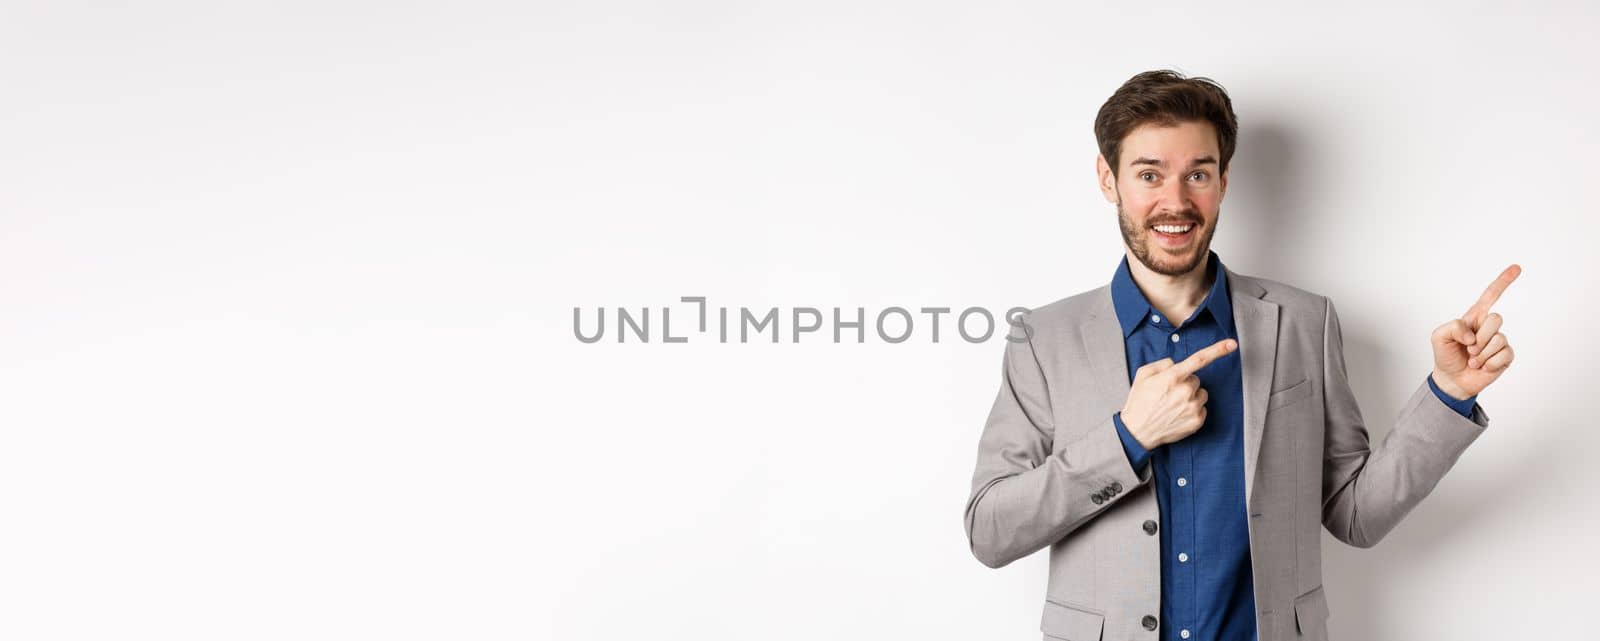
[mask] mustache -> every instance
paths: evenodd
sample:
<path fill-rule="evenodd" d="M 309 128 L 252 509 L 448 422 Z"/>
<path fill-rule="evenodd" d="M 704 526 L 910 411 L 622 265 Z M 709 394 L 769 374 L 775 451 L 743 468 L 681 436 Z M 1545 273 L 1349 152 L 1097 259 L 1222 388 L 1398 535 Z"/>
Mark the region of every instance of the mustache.
<path fill-rule="evenodd" d="M 1197 214 L 1180 214 L 1175 216 L 1155 218 L 1147 221 L 1146 226 L 1151 227 L 1159 225 L 1175 225 L 1192 224 L 1197 227 L 1203 226 L 1203 219 Z"/>

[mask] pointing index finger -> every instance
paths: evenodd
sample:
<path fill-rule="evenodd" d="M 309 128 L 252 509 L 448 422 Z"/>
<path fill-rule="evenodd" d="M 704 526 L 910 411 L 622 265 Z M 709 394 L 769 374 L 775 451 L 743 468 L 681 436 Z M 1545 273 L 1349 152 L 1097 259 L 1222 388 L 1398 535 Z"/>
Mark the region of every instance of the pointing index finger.
<path fill-rule="evenodd" d="M 1214 343 L 1200 350 L 1168 369 L 1179 377 L 1191 375 L 1208 364 L 1233 352 L 1237 347 L 1237 341 L 1226 338 Z"/>
<path fill-rule="evenodd" d="M 1517 264 L 1512 264 L 1504 270 L 1488 287 L 1473 306 L 1469 308 L 1461 319 L 1471 323 L 1479 322 L 1508 287 L 1521 274 L 1521 267 Z"/>

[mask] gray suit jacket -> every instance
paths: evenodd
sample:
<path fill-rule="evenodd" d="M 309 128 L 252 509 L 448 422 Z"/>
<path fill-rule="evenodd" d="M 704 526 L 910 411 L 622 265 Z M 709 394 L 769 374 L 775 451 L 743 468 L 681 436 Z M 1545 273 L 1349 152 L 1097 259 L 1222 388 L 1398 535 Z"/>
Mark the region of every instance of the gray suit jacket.
<path fill-rule="evenodd" d="M 997 568 L 1050 546 L 1048 582 L 1041 624 L 1045 639 L 1153 641 L 1159 634 L 1146 628 L 1160 613 L 1160 540 L 1145 523 L 1160 520 L 1149 465 L 1132 470 L 1111 420 L 1130 390 L 1123 338 L 1107 285 L 1027 312 L 1025 330 L 1015 326 L 1005 351 L 1000 389 L 983 430 L 964 520 L 972 552 L 986 566 Z M 1328 610 L 1321 579 L 1320 530 L 1324 526 L 1339 540 L 1358 547 L 1372 547 L 1424 498 L 1487 425 L 1488 417 L 1476 405 L 1469 420 L 1442 403 L 1423 380 L 1402 409 L 1390 435 L 1374 449 L 1347 379 L 1338 315 L 1328 298 L 1273 281 L 1227 272 L 1242 362 L 1245 485 L 1259 640 L 1325 639 Z"/>

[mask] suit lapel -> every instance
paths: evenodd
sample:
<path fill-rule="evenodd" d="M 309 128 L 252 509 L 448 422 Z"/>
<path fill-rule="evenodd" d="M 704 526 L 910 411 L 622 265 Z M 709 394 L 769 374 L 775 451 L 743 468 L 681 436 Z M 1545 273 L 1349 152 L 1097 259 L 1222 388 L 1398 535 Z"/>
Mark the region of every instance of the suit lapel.
<path fill-rule="evenodd" d="M 1092 308 L 1088 321 L 1079 327 L 1083 349 L 1089 356 L 1095 381 L 1099 382 L 1098 391 L 1103 404 L 1111 414 L 1121 410 L 1131 388 L 1127 362 L 1125 341 L 1120 324 L 1115 312 L 1110 286 L 1100 288 L 1097 302 Z"/>
<path fill-rule="evenodd" d="M 1239 339 L 1239 351 L 1242 367 L 1245 493 L 1247 507 L 1252 499 L 1265 421 L 1266 409 L 1276 358 L 1279 315 L 1279 305 L 1263 299 L 1265 291 L 1254 279 L 1243 277 L 1227 269 L 1229 291 Z"/>

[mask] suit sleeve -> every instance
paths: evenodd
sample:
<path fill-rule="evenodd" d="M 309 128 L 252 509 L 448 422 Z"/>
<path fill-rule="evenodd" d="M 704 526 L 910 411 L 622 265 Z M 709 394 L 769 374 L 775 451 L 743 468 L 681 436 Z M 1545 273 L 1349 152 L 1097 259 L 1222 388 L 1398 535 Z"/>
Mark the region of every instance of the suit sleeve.
<path fill-rule="evenodd" d="M 1455 399 L 1439 388 L 1430 373 L 1427 377 L 1427 383 L 1432 391 L 1439 400 L 1456 412 L 1464 417 L 1470 418 L 1474 406 L 1476 401 L 1477 395 L 1473 395 L 1465 399 Z"/>
<path fill-rule="evenodd" d="M 1046 378 L 1025 329 L 1014 326 L 1003 356 L 1000 388 L 982 431 L 970 495 L 964 511 L 965 528 L 973 555 L 987 567 L 1001 568 L 1065 537 L 1150 478 L 1147 467 L 1142 476 L 1133 469 L 1109 412 L 1081 437 L 1069 443 L 1053 443 L 1054 426 Z"/>
<path fill-rule="evenodd" d="M 1322 488 L 1322 522 L 1334 537 L 1350 545 L 1364 548 L 1374 546 L 1428 495 L 1471 443 L 1487 429 L 1488 418 L 1481 407 L 1474 405 L 1470 416 L 1464 416 L 1445 404 L 1432 390 L 1428 380 L 1422 381 L 1401 410 L 1392 431 L 1376 449 L 1370 447 L 1368 433 L 1348 381 L 1338 314 L 1331 302 L 1325 299 L 1324 360 L 1325 443 Z"/>

